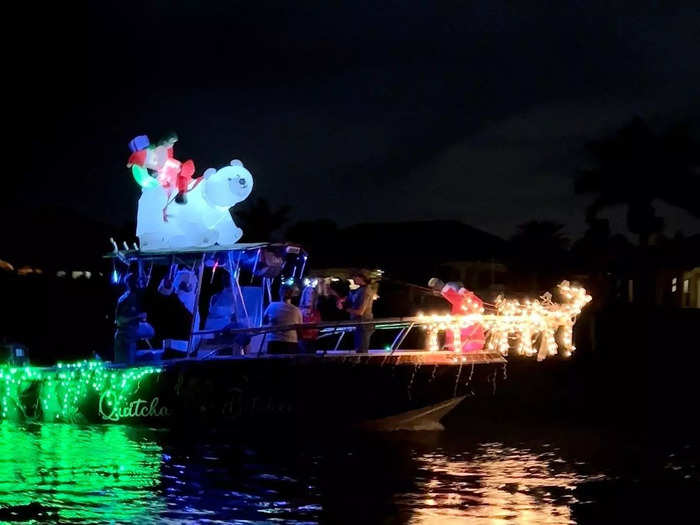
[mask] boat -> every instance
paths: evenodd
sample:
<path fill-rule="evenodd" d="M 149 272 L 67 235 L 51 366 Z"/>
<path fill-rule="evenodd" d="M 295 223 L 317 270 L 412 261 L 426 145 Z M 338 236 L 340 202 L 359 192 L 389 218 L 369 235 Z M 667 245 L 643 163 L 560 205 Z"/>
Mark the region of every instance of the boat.
<path fill-rule="evenodd" d="M 28 366 L 24 350 L 18 347 L 9 364 L 0 365 L 0 417 L 5 420 L 80 423 L 127 423 L 169 428 L 324 428 L 355 427 L 376 430 L 433 430 L 442 428 L 442 418 L 468 397 L 490 392 L 500 371 L 504 371 L 509 353 L 543 358 L 573 352 L 573 324 L 582 307 L 591 299 L 582 288 L 564 282 L 558 287 L 564 302 L 554 303 L 549 295 L 529 302 L 501 299 L 485 308 L 479 299 L 440 283 L 434 292 L 465 303 L 451 314 L 358 320 L 341 320 L 280 326 L 264 326 L 263 313 L 280 284 L 317 287 L 317 281 L 307 277 L 308 255 L 302 246 L 288 243 L 238 243 L 242 233 L 229 217 L 229 206 L 247 197 L 252 187 L 252 177 L 238 160 L 219 170 L 208 171 L 195 182 L 178 182 L 176 198 L 164 190 L 169 179 L 157 171 L 151 173 L 151 158 L 167 158 L 170 179 L 178 176 L 179 163 L 172 158 L 172 152 L 156 155 L 158 148 L 172 147 L 172 141 L 155 149 L 141 136 L 130 161 L 135 179 L 142 187 L 137 228 L 140 247 L 112 241 L 113 251 L 105 256 L 112 264 L 114 285 L 123 283 L 127 275 L 136 275 L 142 288 L 178 301 L 189 310 L 184 337 L 160 337 L 160 347 L 151 344 L 152 334 L 146 334 L 126 363 L 96 359 L 47 367 Z M 310 353 L 269 354 L 266 350 L 266 338 L 273 332 L 316 329 L 319 345 Z M 214 278 L 222 274 L 232 295 L 230 323 L 211 327 L 206 317 Z M 368 324 L 385 344 L 361 354 L 343 344 L 343 336 Z M 477 326 L 484 341 L 467 351 L 460 336 Z M 203 224 L 192 226 L 192 217 L 201 217 Z M 423 342 L 408 349 L 406 341 Z M 446 333 L 447 348 L 440 343 Z M 411 338 L 418 330 L 424 335 Z"/>
<path fill-rule="evenodd" d="M 167 274 L 174 265 L 196 273 L 195 303 L 202 305 L 201 296 L 212 274 L 219 271 L 231 276 L 241 328 L 205 331 L 193 319 L 187 340 L 164 339 L 161 348 L 142 347 L 131 365 L 93 360 L 44 368 L 6 365 L 0 368 L 0 401 L 3 419 L 91 423 L 125 423 L 164 427 L 265 427 L 282 425 L 302 428 L 351 426 L 377 430 L 423 430 L 443 428 L 440 420 L 467 397 L 489 394 L 498 374 L 506 366 L 508 350 L 495 346 L 506 341 L 495 330 L 484 349 L 470 352 L 430 349 L 430 335 L 470 322 L 458 316 L 421 316 L 354 321 L 322 322 L 299 326 L 270 327 L 261 325 L 262 309 L 271 299 L 276 283 L 304 280 L 303 272 L 308 256 L 301 247 L 288 244 L 255 243 L 201 250 L 142 252 L 138 250 L 116 250 L 107 256 L 114 262 L 116 277 L 131 268 L 142 273 L 152 289 L 161 275 Z M 264 351 L 264 337 L 273 331 L 303 328 L 317 328 L 325 345 L 310 354 L 271 355 Z M 391 343 L 362 355 L 339 344 L 345 334 L 363 323 L 372 324 Z M 411 330 L 424 330 L 427 348 L 406 348 L 402 346 Z M 510 303 L 504 314 L 491 314 L 492 318 L 511 323 L 511 334 L 520 320 Z M 236 336 L 247 335 L 248 342 L 242 347 L 236 343 Z"/>
<path fill-rule="evenodd" d="M 194 270 L 198 277 L 194 297 L 198 304 L 211 272 L 224 271 L 232 278 L 241 324 L 249 326 L 226 331 L 228 343 L 216 338 L 216 330 L 203 330 L 193 322 L 187 340 L 164 339 L 161 348 L 140 348 L 134 363 L 128 365 L 95 360 L 59 364 L 54 367 L 10 366 L 0 367 L 0 386 L 4 380 L 4 396 L 0 398 L 3 419 L 52 421 L 86 423 L 138 423 L 155 426 L 203 425 L 213 427 L 244 425 L 357 426 L 380 430 L 441 429 L 440 419 L 495 373 L 507 361 L 497 350 L 458 355 L 453 352 L 434 352 L 400 347 L 409 332 L 426 321 L 416 317 L 372 320 L 376 330 L 391 334 L 392 343 L 386 348 L 369 350 L 365 355 L 339 347 L 344 335 L 360 323 L 351 321 L 321 322 L 309 326 L 317 328 L 328 345 L 312 354 L 271 355 L 264 352 L 264 337 L 274 328 L 261 326 L 262 309 L 270 301 L 275 283 L 302 279 L 307 255 L 299 245 L 254 243 L 204 250 L 143 252 L 136 250 L 116 250 L 107 256 L 114 261 L 115 273 L 121 275 L 129 268 L 139 268 L 154 289 L 156 279 L 176 266 Z M 243 350 L 233 342 L 240 333 L 251 338 Z"/>

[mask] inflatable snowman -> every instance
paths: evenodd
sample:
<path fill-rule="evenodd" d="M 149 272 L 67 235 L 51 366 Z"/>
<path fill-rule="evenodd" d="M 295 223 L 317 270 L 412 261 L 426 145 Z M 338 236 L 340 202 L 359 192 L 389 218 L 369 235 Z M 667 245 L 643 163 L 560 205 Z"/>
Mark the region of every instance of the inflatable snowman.
<path fill-rule="evenodd" d="M 142 194 L 138 202 L 137 233 L 142 251 L 176 250 L 211 247 L 216 245 L 227 246 L 235 243 L 242 237 L 242 230 L 236 226 L 228 209 L 249 197 L 253 186 L 253 177 L 239 160 L 233 160 L 229 165 L 218 170 L 211 168 L 205 171 L 201 177 L 193 179 L 188 188 L 186 202 L 175 203 L 170 197 L 171 192 L 160 184 L 142 184 Z"/>

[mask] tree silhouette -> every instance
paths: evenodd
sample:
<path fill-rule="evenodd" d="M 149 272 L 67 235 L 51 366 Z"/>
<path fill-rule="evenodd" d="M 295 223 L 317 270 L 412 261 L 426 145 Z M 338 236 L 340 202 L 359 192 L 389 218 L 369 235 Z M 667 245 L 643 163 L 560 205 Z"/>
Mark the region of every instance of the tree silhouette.
<path fill-rule="evenodd" d="M 281 228 L 288 222 L 291 209 L 289 206 L 285 205 L 273 209 L 265 198 L 259 198 L 252 201 L 241 209 L 234 212 L 236 221 L 243 231 L 243 240 L 250 242 L 262 242 L 272 240 L 273 234 Z"/>
<path fill-rule="evenodd" d="M 647 246 L 651 235 L 662 231 L 664 224 L 663 219 L 656 216 L 652 201 L 659 199 L 684 209 L 696 216 L 700 216 L 700 175 L 697 171 L 700 161 L 696 144 L 687 125 L 677 125 L 661 134 L 654 133 L 642 119 L 636 118 L 614 134 L 587 144 L 586 151 L 594 163 L 594 167 L 579 171 L 575 181 L 575 191 L 580 194 L 585 193 L 598 194 L 586 212 L 590 223 L 603 208 L 622 204 L 627 206 L 627 224 L 629 231 L 639 236 L 640 246 Z"/>
<path fill-rule="evenodd" d="M 587 275 L 586 286 L 595 298 L 596 305 L 606 304 L 615 295 L 615 279 L 613 275 L 624 275 L 627 267 L 627 262 L 635 259 L 634 254 L 635 248 L 623 234 L 612 234 L 608 218 L 593 218 L 588 221 L 589 227 L 582 237 L 574 242 L 570 250 L 571 262 L 571 268 L 578 273 Z"/>
<path fill-rule="evenodd" d="M 552 221 L 542 221 L 532 220 L 519 225 L 515 234 L 510 239 L 514 246 L 521 246 L 530 252 L 543 250 L 543 251 L 559 253 L 567 250 L 570 241 L 563 232 L 563 225 Z"/>
<path fill-rule="evenodd" d="M 336 243 L 338 242 L 340 233 L 337 224 L 333 221 L 329 219 L 317 219 L 315 220 L 299 221 L 291 226 L 285 233 L 285 240 L 301 244 L 305 248 L 312 254 L 314 264 L 319 264 L 327 257 L 332 257 L 336 249 Z"/>
<path fill-rule="evenodd" d="M 548 287 L 551 281 L 555 280 L 565 273 L 568 260 L 568 248 L 570 241 L 563 232 L 563 225 L 552 221 L 543 221 L 531 220 L 518 226 L 516 233 L 510 238 L 511 248 L 510 267 L 523 276 L 528 276 L 528 287 L 533 288 L 538 288 Z"/>

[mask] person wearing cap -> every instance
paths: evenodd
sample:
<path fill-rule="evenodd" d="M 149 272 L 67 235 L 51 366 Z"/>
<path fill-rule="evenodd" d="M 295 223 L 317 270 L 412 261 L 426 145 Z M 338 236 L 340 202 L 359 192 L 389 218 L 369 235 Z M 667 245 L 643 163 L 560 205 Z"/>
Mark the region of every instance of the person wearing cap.
<path fill-rule="evenodd" d="M 373 317 L 372 306 L 374 299 L 374 290 L 369 286 L 370 282 L 368 276 L 361 271 L 356 271 L 350 276 L 353 282 L 359 287 L 354 290 L 351 290 L 346 298 L 338 301 L 338 306 L 349 314 L 351 320 L 362 322 L 372 321 Z M 368 353 L 370 340 L 372 334 L 374 330 L 374 326 L 370 324 L 360 324 L 355 327 L 354 334 L 354 344 L 356 353 Z"/>
<path fill-rule="evenodd" d="M 269 304 L 263 315 L 263 326 L 277 326 L 300 325 L 303 323 L 302 312 L 291 303 L 294 292 L 294 287 L 283 283 L 279 290 L 280 300 Z M 272 354 L 289 354 L 298 352 L 298 334 L 296 329 L 283 331 L 272 331 L 266 334 L 267 346 L 267 353 Z"/>

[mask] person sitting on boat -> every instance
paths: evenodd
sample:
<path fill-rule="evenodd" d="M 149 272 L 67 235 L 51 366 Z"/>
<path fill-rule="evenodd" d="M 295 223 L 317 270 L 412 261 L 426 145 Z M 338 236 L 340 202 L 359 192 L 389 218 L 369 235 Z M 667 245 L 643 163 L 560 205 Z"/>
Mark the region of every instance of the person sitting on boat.
<path fill-rule="evenodd" d="M 356 271 L 350 276 L 354 284 L 358 286 L 355 290 L 351 290 L 345 299 L 339 299 L 338 303 L 338 307 L 345 310 L 349 315 L 351 320 L 362 322 L 372 321 L 373 317 L 372 307 L 374 299 L 374 290 L 370 285 L 370 279 L 363 271 Z M 356 353 L 368 353 L 370 338 L 374 330 L 374 326 L 370 324 L 366 324 L 356 326 L 354 332 L 354 344 Z"/>
<path fill-rule="evenodd" d="M 431 278 L 428 284 L 432 288 L 440 293 L 451 305 L 451 315 L 459 316 L 484 313 L 483 301 L 472 292 L 464 288 L 463 283 L 448 282 L 447 284 L 436 278 Z M 447 350 L 467 352 L 483 350 L 485 340 L 484 327 L 476 322 L 459 330 L 460 347 L 455 349 L 455 335 L 450 329 L 445 332 L 445 346 Z"/>
<path fill-rule="evenodd" d="M 218 269 L 214 276 L 215 291 L 211 297 L 209 309 L 205 324 L 205 330 L 217 331 L 202 337 L 210 340 L 214 345 L 230 345 L 230 350 L 236 354 L 243 353 L 251 340 L 250 335 L 238 333 L 232 335 L 231 330 L 246 327 L 239 323 L 236 314 L 236 299 L 230 275 L 226 270 Z"/>
<path fill-rule="evenodd" d="M 303 290 L 299 306 L 302 313 L 303 323 L 317 323 L 321 321 L 321 314 L 318 308 L 318 294 L 316 289 L 317 281 L 312 281 Z M 303 353 L 308 353 L 313 354 L 316 350 L 316 344 L 320 330 L 316 328 L 307 328 L 301 330 L 300 337 L 301 335 L 300 346 Z"/>
<path fill-rule="evenodd" d="M 142 303 L 144 288 L 139 285 L 139 280 L 135 274 L 131 273 L 125 276 L 126 292 L 118 299 L 115 317 L 115 323 L 117 327 L 115 334 L 114 361 L 122 363 L 133 363 L 135 359 L 136 345 L 140 339 L 153 337 L 155 333 L 153 328 L 146 320 L 146 314 L 143 310 Z"/>
<path fill-rule="evenodd" d="M 220 330 L 232 324 L 235 320 L 235 299 L 232 285 L 229 273 L 225 270 L 220 269 L 215 273 L 214 282 L 216 292 L 212 294 L 210 301 L 209 309 L 205 324 L 205 330 Z"/>
<path fill-rule="evenodd" d="M 263 326 L 283 326 L 300 324 L 304 323 L 301 310 L 292 304 L 292 298 L 294 294 L 294 288 L 284 283 L 279 290 L 280 300 L 269 304 L 263 315 Z M 285 354 L 296 353 L 298 349 L 298 338 L 297 329 L 284 331 L 272 331 L 266 334 L 266 340 L 268 341 L 267 350 L 268 354 Z"/>

